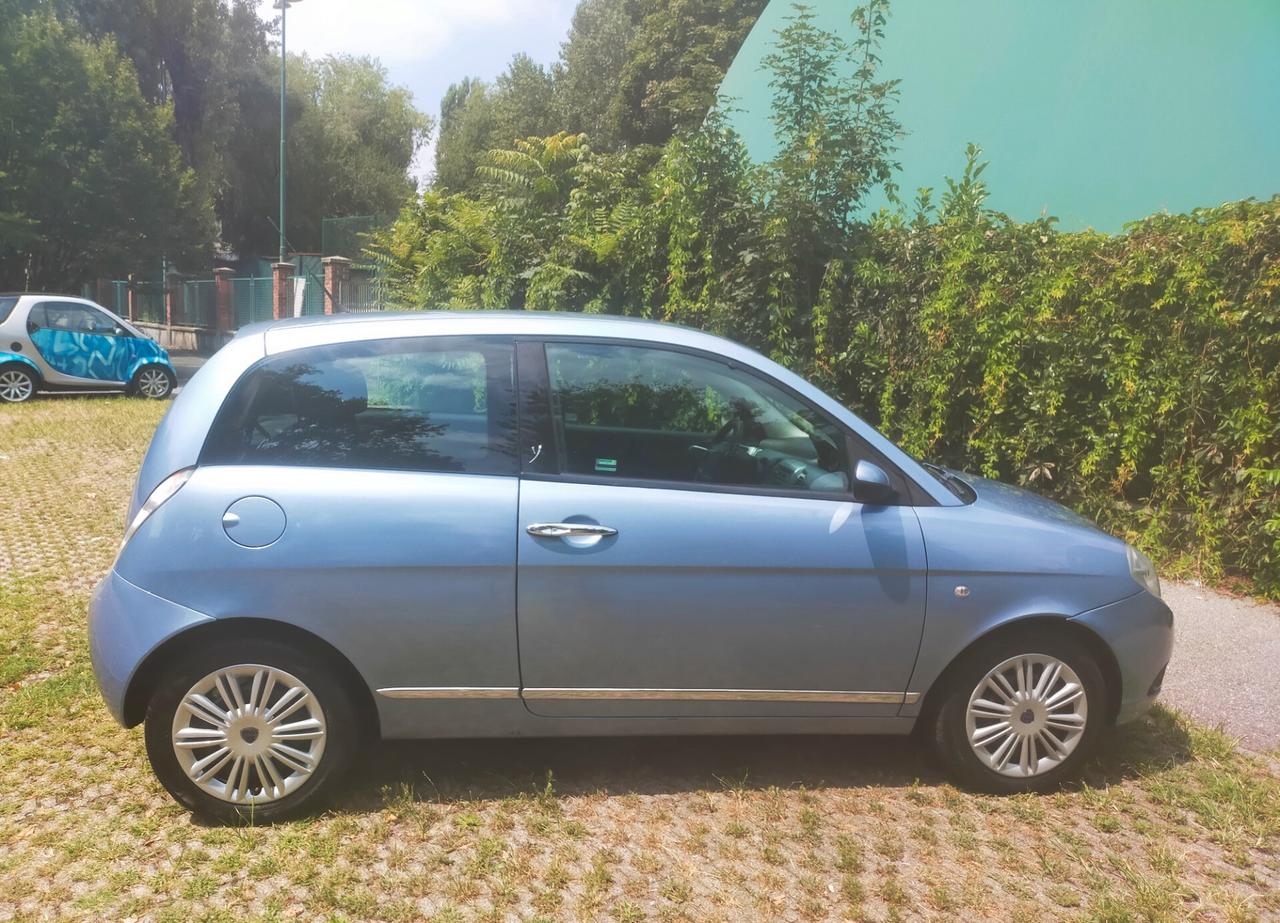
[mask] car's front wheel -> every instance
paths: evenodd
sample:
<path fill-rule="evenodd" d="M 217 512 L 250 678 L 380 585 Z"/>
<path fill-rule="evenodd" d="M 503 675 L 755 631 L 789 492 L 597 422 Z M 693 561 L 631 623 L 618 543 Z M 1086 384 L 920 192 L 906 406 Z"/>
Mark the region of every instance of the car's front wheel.
<path fill-rule="evenodd" d="M 129 393 L 134 395 L 157 400 L 161 400 L 170 396 L 176 386 L 176 381 L 172 372 L 161 366 L 144 366 L 137 372 L 129 387 Z"/>
<path fill-rule="evenodd" d="M 36 393 L 38 386 L 37 377 L 33 372 L 21 365 L 16 364 L 0 367 L 0 401 L 8 403 L 20 403 L 30 400 Z"/>
<path fill-rule="evenodd" d="M 1051 790 L 1075 775 L 1090 755 L 1107 721 L 1106 685 L 1094 656 L 1075 639 L 1046 632 L 1015 632 L 979 645 L 951 669 L 933 725 L 935 745 L 945 764 L 972 789 L 1001 794 Z"/>
<path fill-rule="evenodd" d="M 154 772 L 173 797 L 194 813 L 219 822 L 272 822 L 311 808 L 330 791 L 350 764 L 359 737 L 351 696 L 321 660 L 277 641 L 218 643 L 181 660 L 160 681 L 150 701 L 145 722 L 146 747 Z"/>

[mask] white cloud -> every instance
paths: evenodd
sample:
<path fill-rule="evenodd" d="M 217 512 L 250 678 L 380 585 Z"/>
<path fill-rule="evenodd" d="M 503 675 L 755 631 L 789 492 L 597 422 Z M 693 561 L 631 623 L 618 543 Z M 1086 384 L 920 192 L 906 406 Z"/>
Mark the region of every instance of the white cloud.
<path fill-rule="evenodd" d="M 291 53 L 304 52 L 314 57 L 335 54 L 367 55 L 382 60 L 392 83 L 409 88 L 418 107 L 434 114 L 448 85 L 468 75 L 490 80 L 502 71 L 513 55 L 521 51 L 546 64 L 554 59 L 566 34 L 577 0 L 295 0 L 288 13 L 287 46 Z M 414 175 L 425 180 L 434 156 L 434 137 L 413 166 Z M 279 15 L 271 0 L 259 0 L 259 17 L 269 21 Z"/>
<path fill-rule="evenodd" d="M 563 22 L 566 3 L 559 0 L 361 0 L 296 0 L 288 15 L 288 45 L 315 55 L 345 53 L 377 56 L 390 68 L 423 61 L 426 57 L 448 50 L 451 42 L 473 37 L 466 35 L 495 27 L 504 30 L 551 19 Z M 269 0 L 260 4 L 260 15 L 267 20 L 278 14 Z"/>

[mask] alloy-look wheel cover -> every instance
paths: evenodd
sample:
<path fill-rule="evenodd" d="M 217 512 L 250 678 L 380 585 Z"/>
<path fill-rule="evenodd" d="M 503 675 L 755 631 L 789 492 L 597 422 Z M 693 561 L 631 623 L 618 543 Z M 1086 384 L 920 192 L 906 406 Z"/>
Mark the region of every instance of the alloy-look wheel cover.
<path fill-rule="evenodd" d="M 1070 756 L 1081 740 L 1088 721 L 1087 695 L 1078 675 L 1063 661 L 1045 654 L 1024 654 L 1007 659 L 995 667 L 980 681 L 970 697 L 966 711 L 966 733 L 973 751 L 984 765 L 1001 775 L 1018 778 L 1030 778 L 1049 772 Z"/>
<path fill-rule="evenodd" d="M 312 691 L 296 677 L 280 669 L 260 664 L 241 664 L 214 671 L 195 683 L 179 702 L 172 725 L 172 744 L 180 766 L 198 788 L 221 801 L 245 805 L 271 803 L 297 790 L 310 779 L 322 761 L 327 731 L 323 710 Z"/>
<path fill-rule="evenodd" d="M 29 399 L 34 391 L 34 386 L 30 376 L 22 372 L 14 370 L 0 372 L 0 398 L 7 402 L 17 403 Z"/>
<path fill-rule="evenodd" d="M 164 371 L 157 369 L 146 369 L 139 376 L 139 390 L 149 398 L 162 398 L 170 391 L 170 382 L 168 376 Z"/>

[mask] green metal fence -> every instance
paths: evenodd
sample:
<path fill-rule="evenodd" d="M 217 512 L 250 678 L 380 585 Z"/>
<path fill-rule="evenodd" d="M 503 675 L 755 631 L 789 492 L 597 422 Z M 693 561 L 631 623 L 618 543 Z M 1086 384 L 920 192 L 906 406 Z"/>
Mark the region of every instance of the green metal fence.
<path fill-rule="evenodd" d="M 173 323 L 178 325 L 208 327 L 215 327 L 217 320 L 217 309 L 216 284 L 213 279 L 205 280 L 187 280 L 181 283 L 181 296 L 178 300 Z"/>
<path fill-rule="evenodd" d="M 166 323 L 165 288 L 164 283 L 154 282 L 140 282 L 135 284 L 135 300 L 136 314 L 135 319 L 142 322 L 161 324 Z"/>
<path fill-rule="evenodd" d="M 352 272 L 350 277 L 339 292 L 335 294 L 341 312 L 366 312 L 388 310 L 394 310 L 393 306 L 388 305 L 385 290 L 379 278 L 375 273 L 357 270 Z"/>
<path fill-rule="evenodd" d="M 273 298 L 273 281 L 270 276 L 236 277 L 231 279 L 232 301 L 236 326 L 241 327 L 251 323 L 272 319 L 274 311 Z"/>
<path fill-rule="evenodd" d="M 297 254 L 294 259 L 295 269 L 294 285 L 303 280 L 303 297 L 302 312 L 304 316 L 322 315 L 324 311 L 323 259 L 318 255 L 306 254 Z M 294 301 L 291 299 L 288 312 L 292 315 Z"/>

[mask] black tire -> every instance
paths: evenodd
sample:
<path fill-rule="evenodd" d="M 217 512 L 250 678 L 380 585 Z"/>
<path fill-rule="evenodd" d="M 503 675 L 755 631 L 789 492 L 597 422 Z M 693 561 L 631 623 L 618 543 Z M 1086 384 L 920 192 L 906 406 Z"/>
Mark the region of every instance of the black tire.
<path fill-rule="evenodd" d="M 147 399 L 162 400 L 169 398 L 172 394 L 177 384 L 174 374 L 163 366 L 149 365 L 138 370 L 129 384 L 126 390 L 130 396 L 142 397 Z M 161 372 L 167 385 L 162 393 L 145 393 L 141 386 L 142 375 Z"/>
<path fill-rule="evenodd" d="M 1083 644 L 1061 632 L 1039 628 L 1005 633 L 977 646 L 949 669 L 928 726 L 936 752 L 947 769 L 968 789 L 995 794 L 1011 794 L 1052 791 L 1075 777 L 1095 749 L 1109 722 L 1109 707 L 1106 684 L 1095 658 Z M 984 763 L 970 743 L 967 716 L 971 696 L 989 673 L 1010 658 L 1042 654 L 1060 661 L 1077 675 L 1087 709 L 1084 728 L 1068 755 L 1055 766 L 1035 775 L 1025 776 L 1004 775 Z M 1030 711 L 1010 714 L 1009 723 L 1017 726 Z"/>
<path fill-rule="evenodd" d="M 145 739 L 148 756 L 156 776 L 177 802 L 204 819 L 225 824 L 270 823 L 306 812 L 320 804 L 335 788 L 349 768 L 361 740 L 356 711 L 351 695 L 325 661 L 293 646 L 275 640 L 217 642 L 178 661 L 159 681 L 148 705 L 145 721 Z M 319 762 L 307 778 L 281 797 L 259 804 L 231 803 L 204 790 L 189 776 L 179 760 L 173 741 L 175 716 L 186 694 L 203 678 L 219 670 L 242 664 L 266 666 L 300 679 L 319 705 L 325 730 Z M 263 779 L 256 769 L 245 778 Z M 195 757 L 207 755 L 207 750 L 192 751 Z M 286 769 L 282 763 L 272 763 L 274 770 Z M 219 777 L 230 770 L 215 773 Z"/>
<path fill-rule="evenodd" d="M 22 403 L 32 400 L 39 388 L 39 379 L 37 375 L 22 363 L 11 363 L 0 367 L 0 403 Z M 26 383 L 25 389 L 19 384 L 19 379 L 25 379 Z"/>

